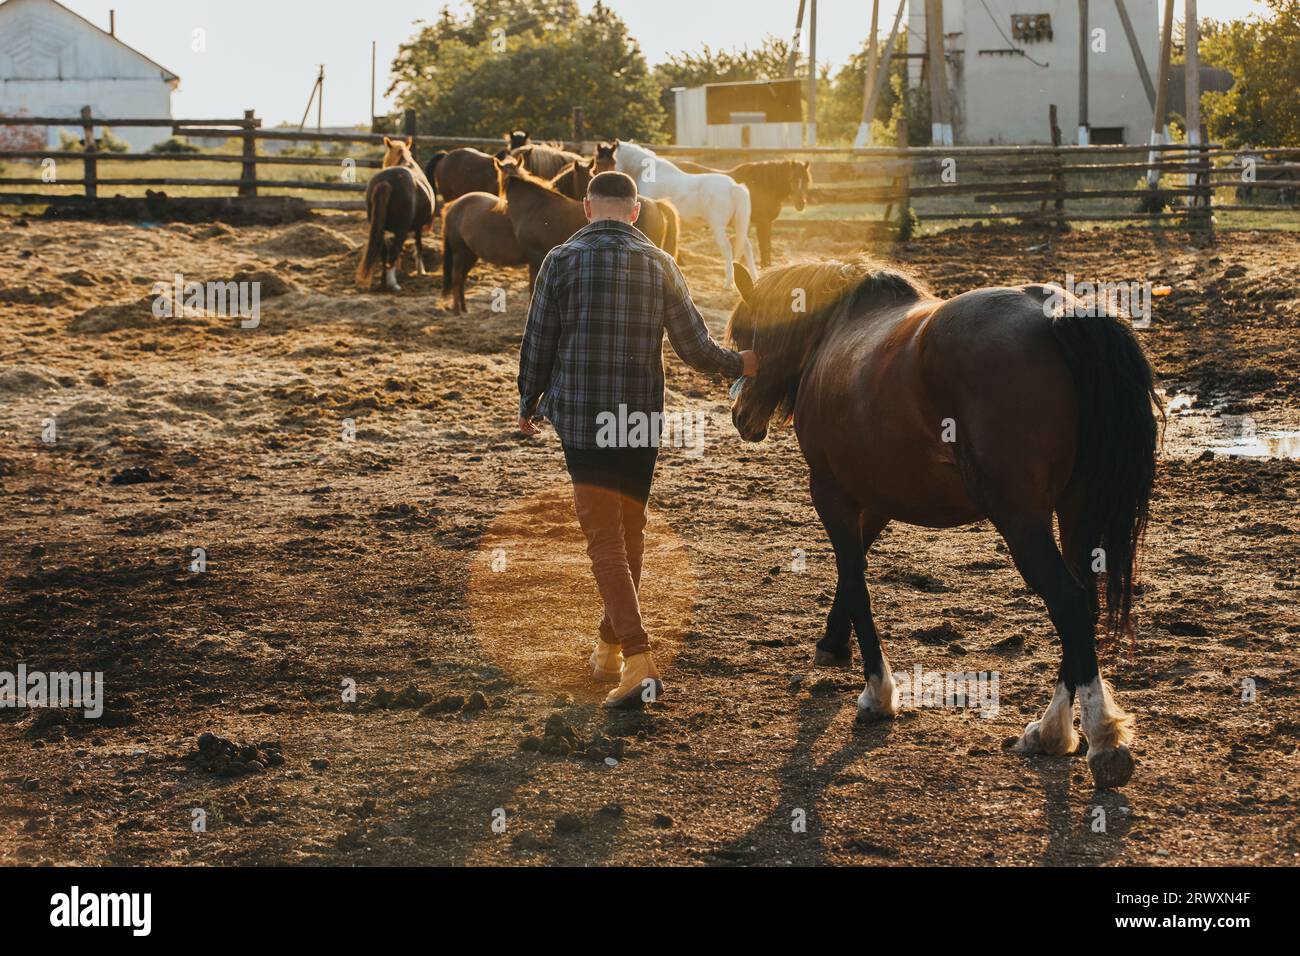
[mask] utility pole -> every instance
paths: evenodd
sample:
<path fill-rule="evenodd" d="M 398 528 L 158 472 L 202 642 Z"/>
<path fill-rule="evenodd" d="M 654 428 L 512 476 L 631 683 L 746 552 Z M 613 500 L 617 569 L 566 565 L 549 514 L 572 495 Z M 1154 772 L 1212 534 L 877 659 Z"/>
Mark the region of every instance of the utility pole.
<path fill-rule="evenodd" d="M 865 146 L 870 138 L 870 126 L 872 117 L 870 112 L 872 95 L 875 85 L 878 68 L 878 53 L 877 44 L 878 30 L 879 0 L 872 0 L 870 35 L 867 66 L 863 94 L 864 98 L 863 111 L 854 146 Z"/>
<path fill-rule="evenodd" d="M 1185 68 L 1186 118 L 1188 141 L 1194 144 L 1199 143 L 1200 135 L 1200 109 L 1199 30 L 1196 0 L 1185 0 L 1185 35 L 1186 45 Z"/>
<path fill-rule="evenodd" d="M 794 78 L 796 75 L 798 54 L 801 46 L 801 36 L 806 4 L 806 0 L 799 0 L 797 19 L 790 47 L 790 54 L 786 72 L 786 78 Z"/>
<path fill-rule="evenodd" d="M 374 133 L 376 100 L 377 51 L 377 41 L 372 41 L 372 61 L 371 94 L 370 101 L 371 129 Z"/>
<path fill-rule="evenodd" d="M 953 145 L 953 134 L 948 99 L 942 0 L 926 0 L 927 62 L 930 89 L 932 138 L 932 145 Z"/>
<path fill-rule="evenodd" d="M 808 104 L 808 146 L 817 146 L 817 7 L 817 0 L 810 0 L 809 19 L 809 81 Z"/>
<path fill-rule="evenodd" d="M 318 120 L 317 133 L 323 132 L 323 101 L 324 91 L 325 69 L 323 63 L 320 67 L 318 82 L 319 95 L 317 100 Z"/>
<path fill-rule="evenodd" d="M 897 12 L 877 70 L 874 82 L 867 90 L 862 119 L 855 142 L 855 148 L 863 148 L 870 145 L 871 137 L 871 125 L 879 98 L 884 86 L 888 81 L 889 69 L 902 17 L 907 0 L 900 0 Z"/>
<path fill-rule="evenodd" d="M 1089 146 L 1088 91 L 1089 19 L 1088 0 L 1078 0 L 1080 22 L 1079 43 L 1079 58 L 1078 125 L 1077 144 L 1081 146 Z"/>
<path fill-rule="evenodd" d="M 1172 36 L 1174 5 L 1174 0 L 1164 0 L 1164 19 L 1161 42 L 1160 59 L 1156 88 L 1156 101 L 1153 115 L 1150 141 L 1151 145 L 1161 145 L 1165 140 L 1165 116 L 1167 104 L 1167 91 L 1172 51 Z M 1160 177 L 1158 169 L 1149 169 L 1147 174 L 1148 186 L 1155 189 Z M 1158 152 L 1151 150 L 1148 159 L 1149 163 L 1157 162 Z"/>
<path fill-rule="evenodd" d="M 1200 105 L 1199 30 L 1196 0 L 1185 0 L 1185 38 L 1186 44 L 1185 67 L 1186 127 L 1188 144 L 1199 145 L 1201 141 Z M 1197 184 L 1197 173 L 1188 173 L 1188 186 Z M 1190 201 L 1195 205 L 1201 196 L 1197 195 Z M 1189 159 L 1200 159 L 1199 152 L 1195 157 L 1189 156 Z"/>

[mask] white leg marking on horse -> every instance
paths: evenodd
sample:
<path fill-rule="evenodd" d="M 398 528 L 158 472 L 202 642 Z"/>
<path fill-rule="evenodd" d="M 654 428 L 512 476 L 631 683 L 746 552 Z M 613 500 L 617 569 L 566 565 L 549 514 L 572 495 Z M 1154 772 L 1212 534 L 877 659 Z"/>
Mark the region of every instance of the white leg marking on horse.
<path fill-rule="evenodd" d="M 1041 718 L 1027 725 L 1023 734 L 1013 749 L 1020 753 L 1044 753 L 1058 755 L 1071 754 L 1078 746 L 1078 736 L 1073 727 L 1073 703 L 1063 682 L 1057 681 L 1051 701 Z"/>
<path fill-rule="evenodd" d="M 882 676 L 878 677 L 874 675 L 867 679 L 863 691 L 857 699 L 857 720 L 864 721 L 891 718 L 900 712 L 900 695 L 894 680 L 889 661 L 882 656 Z"/>
<path fill-rule="evenodd" d="M 1080 704 L 1082 728 L 1089 742 L 1089 750 L 1108 749 L 1127 744 L 1132 741 L 1134 717 L 1120 708 L 1115 702 L 1110 685 L 1098 675 L 1092 682 L 1077 689 Z"/>
<path fill-rule="evenodd" d="M 1130 781 L 1136 764 L 1127 746 L 1133 736 L 1133 716 L 1120 709 L 1114 700 L 1109 684 L 1098 676 L 1089 684 L 1078 688 L 1083 727 L 1089 743 L 1087 760 L 1096 788 L 1100 790 L 1121 787 Z"/>
<path fill-rule="evenodd" d="M 401 288 L 397 281 L 397 268 L 395 263 L 394 266 L 385 271 L 385 284 L 389 291 L 396 292 L 400 292 Z"/>

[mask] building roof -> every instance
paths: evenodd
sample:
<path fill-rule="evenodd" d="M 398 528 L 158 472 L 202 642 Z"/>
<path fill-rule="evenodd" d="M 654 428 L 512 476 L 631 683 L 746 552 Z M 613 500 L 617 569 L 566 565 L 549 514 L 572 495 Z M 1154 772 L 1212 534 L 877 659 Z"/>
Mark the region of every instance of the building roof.
<path fill-rule="evenodd" d="M 179 83 L 180 77 L 176 74 L 139 51 L 124 42 L 118 37 L 64 5 L 56 0 L 0 0 L 0 15 L 4 12 L 4 7 L 16 6 L 26 2 L 37 2 L 56 7 L 109 39 L 130 53 L 150 64 L 161 72 L 165 81 L 174 84 Z"/>

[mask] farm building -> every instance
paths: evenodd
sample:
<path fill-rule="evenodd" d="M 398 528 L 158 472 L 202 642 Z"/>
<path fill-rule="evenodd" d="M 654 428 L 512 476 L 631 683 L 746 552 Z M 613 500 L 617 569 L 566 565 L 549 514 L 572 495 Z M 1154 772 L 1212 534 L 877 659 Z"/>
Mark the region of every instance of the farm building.
<path fill-rule="evenodd" d="M 5 0 L 0 3 L 0 115 L 75 117 L 87 105 L 96 117 L 145 118 L 171 118 L 171 95 L 179 83 L 179 77 L 118 39 L 112 26 L 106 31 L 53 0 Z M 117 128 L 113 133 L 130 144 L 133 149 L 144 149 L 172 135 L 168 128 Z M 60 127 L 51 127 L 35 134 L 51 145 L 57 144 Z M 80 138 L 80 128 L 68 129 Z"/>
<path fill-rule="evenodd" d="M 1079 120 L 1080 0 L 942 0 L 942 26 L 952 107 L 953 142 L 972 145 L 1050 142 L 1049 107 L 1055 103 L 1065 142 L 1076 142 Z M 1117 3 L 1108 1 L 1088 3 L 1088 123 L 1091 143 L 1146 143 L 1150 134 L 1152 110 Z M 1123 5 L 1149 76 L 1156 77 L 1159 47 L 1158 6 L 1156 0 L 1127 0 Z M 909 3 L 909 84 L 919 86 L 922 82 L 927 31 L 925 3 Z"/>
<path fill-rule="evenodd" d="M 801 144 L 803 115 L 802 84 L 797 79 L 709 84 L 692 88 L 674 89 L 675 142 L 680 145 L 726 148 L 735 147 L 797 147 Z"/>

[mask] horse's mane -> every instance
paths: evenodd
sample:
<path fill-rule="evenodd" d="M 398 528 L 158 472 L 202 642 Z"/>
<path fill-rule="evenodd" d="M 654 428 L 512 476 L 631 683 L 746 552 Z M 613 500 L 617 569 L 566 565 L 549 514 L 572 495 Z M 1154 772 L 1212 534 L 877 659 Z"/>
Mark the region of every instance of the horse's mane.
<path fill-rule="evenodd" d="M 508 205 L 507 200 L 507 188 L 510 180 L 517 180 L 531 187 L 542 190 L 566 201 L 573 201 L 555 188 L 551 182 L 528 171 L 521 165 L 516 164 L 512 169 L 502 164 L 497 167 L 499 199 L 494 209 L 499 212 L 505 211 Z"/>
<path fill-rule="evenodd" d="M 930 292 L 921 281 L 904 271 L 864 256 L 846 260 L 806 261 L 769 271 L 758 279 L 746 300 L 733 312 L 726 329 L 727 342 L 753 348 L 754 340 L 762 340 L 760 374 L 747 386 L 784 419 L 791 417 L 804 367 L 832 322 L 860 319 L 875 309 L 928 297 Z"/>

